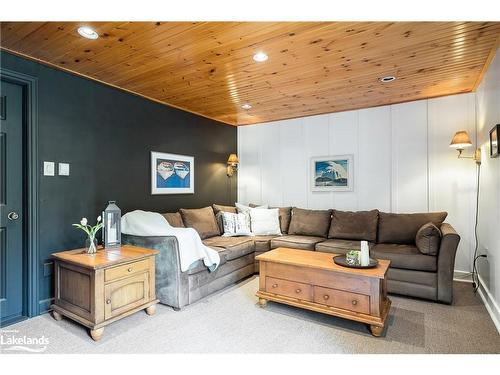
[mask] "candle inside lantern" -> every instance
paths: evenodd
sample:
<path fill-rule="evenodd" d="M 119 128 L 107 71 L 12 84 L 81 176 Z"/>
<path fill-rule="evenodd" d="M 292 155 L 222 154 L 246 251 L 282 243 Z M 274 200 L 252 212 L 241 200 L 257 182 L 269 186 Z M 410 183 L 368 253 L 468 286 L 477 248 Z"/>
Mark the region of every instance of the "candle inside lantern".
<path fill-rule="evenodd" d="M 368 266 L 369 264 L 369 251 L 368 242 L 366 241 L 361 241 L 361 255 L 360 253 L 361 266 Z"/>

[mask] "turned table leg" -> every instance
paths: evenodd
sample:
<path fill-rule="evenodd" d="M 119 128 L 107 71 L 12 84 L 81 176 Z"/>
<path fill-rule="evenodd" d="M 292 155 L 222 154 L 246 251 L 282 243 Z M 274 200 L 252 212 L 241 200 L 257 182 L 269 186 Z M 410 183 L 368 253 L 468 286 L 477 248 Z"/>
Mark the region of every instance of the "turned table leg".
<path fill-rule="evenodd" d="M 156 305 L 152 305 L 148 307 L 145 310 L 148 315 L 154 315 L 156 311 Z"/>
<path fill-rule="evenodd" d="M 90 330 L 90 334 L 93 340 L 95 341 L 99 341 L 102 337 L 104 331 L 104 327 L 102 328 L 96 329 L 92 329 Z"/>
<path fill-rule="evenodd" d="M 378 337 L 380 337 L 382 334 L 384 327 L 382 326 L 370 325 L 369 327 L 371 332 L 373 336 Z"/>
<path fill-rule="evenodd" d="M 263 298 L 260 298 L 260 296 L 258 302 L 260 306 L 261 307 L 263 308 L 267 306 L 267 300 Z"/>
<path fill-rule="evenodd" d="M 61 321 L 63 317 L 61 314 L 54 310 L 52 312 L 52 317 L 57 321 Z"/>

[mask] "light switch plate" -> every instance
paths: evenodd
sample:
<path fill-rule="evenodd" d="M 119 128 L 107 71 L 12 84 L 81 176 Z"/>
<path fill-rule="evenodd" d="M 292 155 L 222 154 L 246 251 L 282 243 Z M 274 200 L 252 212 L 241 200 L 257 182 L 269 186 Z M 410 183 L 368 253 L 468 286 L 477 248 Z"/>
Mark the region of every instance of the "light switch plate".
<path fill-rule="evenodd" d="M 50 162 L 44 161 L 43 167 L 43 175 L 46 176 L 55 176 L 55 164 L 54 162 Z"/>
<path fill-rule="evenodd" d="M 69 176 L 70 174 L 70 167 L 69 163 L 59 163 L 58 166 L 58 172 L 59 176 Z"/>

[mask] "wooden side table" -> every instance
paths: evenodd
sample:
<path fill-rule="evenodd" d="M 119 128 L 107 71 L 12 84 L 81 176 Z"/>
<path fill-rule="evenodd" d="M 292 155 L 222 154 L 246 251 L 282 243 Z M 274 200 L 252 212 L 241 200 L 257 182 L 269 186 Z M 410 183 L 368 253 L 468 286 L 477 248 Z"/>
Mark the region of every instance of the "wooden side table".
<path fill-rule="evenodd" d="M 157 301 L 155 291 L 155 256 L 160 251 L 132 246 L 123 246 L 119 248 L 106 250 L 101 249 L 94 255 L 85 253 L 85 249 L 78 249 L 51 254 L 55 260 L 55 302 L 51 305 L 53 318 L 59 321 L 64 316 L 77 322 L 89 328 L 91 337 L 96 341 L 100 340 L 103 334 L 105 326 L 142 309 L 149 315 L 153 315 L 156 310 Z"/>

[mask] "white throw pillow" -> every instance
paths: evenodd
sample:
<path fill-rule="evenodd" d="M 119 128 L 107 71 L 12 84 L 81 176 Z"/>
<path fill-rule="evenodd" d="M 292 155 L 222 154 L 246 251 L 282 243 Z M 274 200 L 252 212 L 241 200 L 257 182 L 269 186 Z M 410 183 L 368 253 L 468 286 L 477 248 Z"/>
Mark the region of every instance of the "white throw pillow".
<path fill-rule="evenodd" d="M 279 218 L 279 208 L 273 209 L 251 208 L 249 212 L 250 216 L 251 228 L 253 235 L 281 235 L 280 225 Z"/>
<path fill-rule="evenodd" d="M 252 235 L 251 230 L 250 224 L 250 220 L 248 215 L 243 213 L 238 213 L 238 214 L 226 212 L 221 212 L 224 232 L 222 236 L 245 236 Z"/>
<path fill-rule="evenodd" d="M 245 205 L 239 203 L 235 203 L 236 208 L 239 213 L 249 213 L 250 209 L 252 209 L 252 207 Z M 258 207 L 253 207 L 255 209 L 268 209 L 268 205 L 266 204 L 267 205 L 256 206 Z"/>

